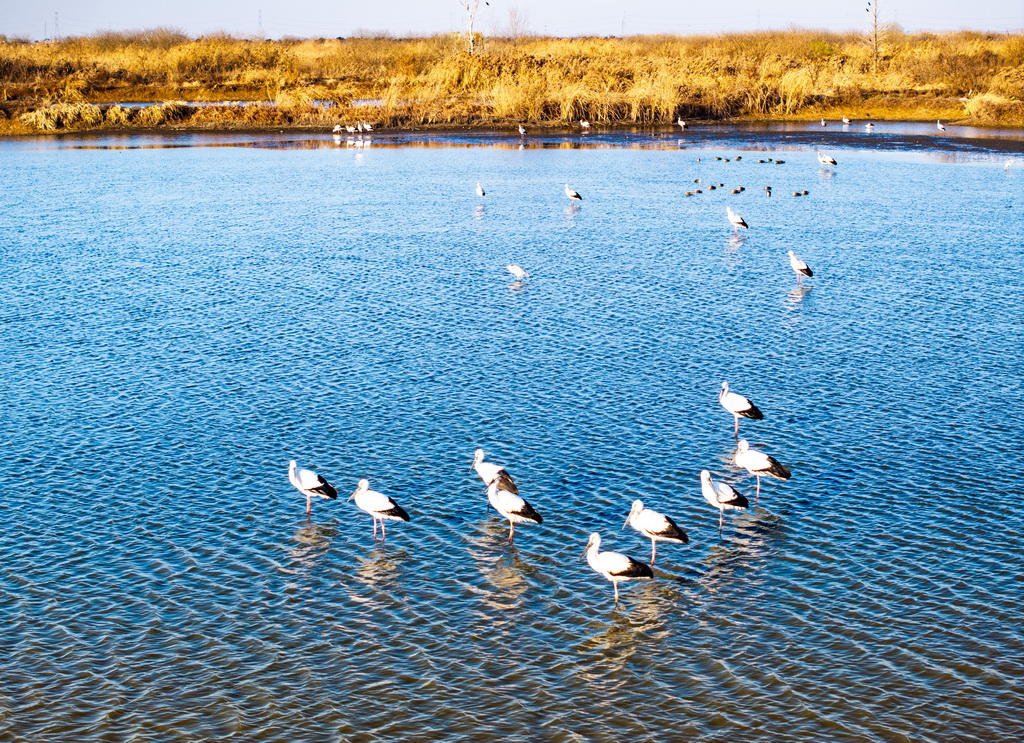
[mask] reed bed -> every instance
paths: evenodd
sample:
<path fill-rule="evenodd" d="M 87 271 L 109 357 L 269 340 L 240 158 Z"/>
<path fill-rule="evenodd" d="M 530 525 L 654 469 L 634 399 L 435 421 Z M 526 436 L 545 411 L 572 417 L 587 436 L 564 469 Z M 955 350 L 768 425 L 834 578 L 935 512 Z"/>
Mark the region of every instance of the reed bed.
<path fill-rule="evenodd" d="M 396 126 L 450 125 L 494 127 L 521 121 L 535 125 L 563 125 L 584 118 L 607 126 L 667 123 L 679 116 L 695 119 L 760 118 L 808 118 L 841 113 L 903 119 L 942 118 L 982 124 L 1024 126 L 1024 36 L 974 33 L 908 34 L 888 28 L 877 59 L 863 35 L 799 30 L 688 37 L 550 38 L 483 39 L 472 56 L 464 52 L 457 37 L 249 40 L 217 35 L 193 39 L 171 28 L 70 38 L 54 44 L 0 39 L 0 128 L 62 129 L 102 126 L 322 126 L 359 118 Z M 164 101 L 258 101 L 242 106 L 189 107 Z M 134 112 L 119 106 L 95 106 L 143 100 L 163 104 Z M 380 102 L 373 108 L 354 106 L 361 98 Z"/>

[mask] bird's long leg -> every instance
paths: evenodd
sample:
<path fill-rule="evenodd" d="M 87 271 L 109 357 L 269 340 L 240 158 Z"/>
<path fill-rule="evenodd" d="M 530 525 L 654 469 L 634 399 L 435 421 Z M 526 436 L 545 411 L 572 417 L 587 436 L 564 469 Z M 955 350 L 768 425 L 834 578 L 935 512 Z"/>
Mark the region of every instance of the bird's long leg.
<path fill-rule="evenodd" d="M 738 432 L 739 416 L 734 413 L 734 437 L 738 442 Z"/>
<path fill-rule="evenodd" d="M 798 288 L 803 286 L 802 285 L 802 274 L 798 272 L 797 276 L 798 280 Z"/>
<path fill-rule="evenodd" d="M 510 520 L 510 531 L 508 540 L 508 544 L 512 544 L 513 543 L 514 531 L 514 522 Z"/>
<path fill-rule="evenodd" d="M 381 541 L 382 543 L 386 540 L 385 523 L 384 519 L 382 517 L 380 521 L 382 536 Z"/>
<path fill-rule="evenodd" d="M 721 537 L 723 526 L 723 518 L 724 510 L 720 509 L 719 529 L 720 539 Z"/>
<path fill-rule="evenodd" d="M 376 517 L 373 517 L 373 536 L 376 544 L 377 539 L 376 535 L 377 527 L 377 521 Z"/>
<path fill-rule="evenodd" d="M 656 557 L 656 540 L 652 538 L 652 554 L 651 563 L 652 567 L 654 566 Z"/>
<path fill-rule="evenodd" d="M 759 475 L 756 475 L 757 484 L 756 497 L 756 502 L 759 502 L 760 479 Z"/>
<path fill-rule="evenodd" d="M 311 496 L 307 492 L 306 512 L 308 520 L 311 520 Z"/>
<path fill-rule="evenodd" d="M 617 582 L 613 581 L 614 596 L 615 598 L 614 602 L 616 606 L 617 606 L 619 599 L 619 597 L 617 589 Z"/>

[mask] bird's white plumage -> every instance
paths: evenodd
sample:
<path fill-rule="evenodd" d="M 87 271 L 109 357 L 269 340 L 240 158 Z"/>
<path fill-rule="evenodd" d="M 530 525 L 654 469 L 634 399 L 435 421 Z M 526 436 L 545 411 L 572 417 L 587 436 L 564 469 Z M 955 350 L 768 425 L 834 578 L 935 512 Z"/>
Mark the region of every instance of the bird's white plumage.
<path fill-rule="evenodd" d="M 585 120 L 580 120 L 580 124 L 581 128 L 585 129 L 589 129 L 591 125 L 589 121 Z"/>
<path fill-rule="evenodd" d="M 726 208 L 728 220 L 736 228 L 742 227 L 746 229 L 749 229 L 748 225 L 740 215 L 735 212 L 728 205 Z"/>
<path fill-rule="evenodd" d="M 307 516 L 311 514 L 311 500 L 313 495 L 326 499 L 336 499 L 337 491 L 327 481 L 312 470 L 298 467 L 295 460 L 291 460 L 289 464 L 288 477 L 291 484 L 306 496 L 306 508 Z"/>
<path fill-rule="evenodd" d="M 382 539 L 386 539 L 386 533 L 384 525 L 384 520 L 410 521 L 410 517 L 407 512 L 392 499 L 382 493 L 369 489 L 368 479 L 360 479 L 357 488 L 349 498 L 354 499 L 356 506 L 373 517 L 374 537 L 376 541 L 376 532 L 377 522 L 380 521 L 382 533 Z"/>
<path fill-rule="evenodd" d="M 940 120 L 937 120 L 936 124 L 937 128 L 940 132 L 944 132 L 946 131 L 946 127 L 942 124 Z"/>
<path fill-rule="evenodd" d="M 564 186 L 564 192 L 567 197 L 573 200 L 582 200 L 581 195 L 575 190 L 570 188 L 569 184 L 566 183 Z"/>
<path fill-rule="evenodd" d="M 515 279 L 521 281 L 531 275 L 527 271 L 517 264 L 510 264 L 506 266 L 507 271 L 512 274 Z"/>
<path fill-rule="evenodd" d="M 480 182 L 476 182 L 476 191 L 477 195 L 481 198 L 485 196 L 485 192 Z"/>
<path fill-rule="evenodd" d="M 847 125 L 851 123 L 851 121 L 847 116 L 843 116 L 842 119 L 842 124 Z"/>
<path fill-rule="evenodd" d="M 513 480 L 504 467 L 497 465 L 493 463 L 484 461 L 484 452 L 481 448 L 474 451 L 474 458 L 472 467 L 485 484 L 489 485 L 493 482 L 498 482 L 500 488 L 513 493 L 518 493 L 518 489 L 515 485 Z"/>
<path fill-rule="evenodd" d="M 514 533 L 515 523 L 528 523 L 539 524 L 543 523 L 543 518 L 526 500 L 516 494 L 500 488 L 498 478 L 488 485 L 487 494 L 489 504 L 505 518 L 510 521 L 509 544 L 513 543 Z"/>
<path fill-rule="evenodd" d="M 756 409 L 756 406 L 746 397 L 730 390 L 728 383 L 723 381 L 719 399 L 720 405 L 733 415 L 739 415 L 752 410 Z"/>
<path fill-rule="evenodd" d="M 715 482 L 712 478 L 710 472 L 702 469 L 700 475 L 702 494 L 708 503 L 719 510 L 719 524 L 721 532 L 723 521 L 723 514 L 725 510 L 745 510 L 749 504 L 747 499 L 725 482 Z"/>
<path fill-rule="evenodd" d="M 672 519 L 652 509 L 646 508 L 641 500 L 634 500 L 625 524 L 629 525 L 652 541 L 652 549 L 651 564 L 655 564 L 656 556 L 656 542 L 660 540 L 681 544 L 688 544 L 687 536 Z"/>
<path fill-rule="evenodd" d="M 817 155 L 818 160 L 820 164 L 827 166 L 837 165 L 837 161 L 832 157 L 828 155 L 825 155 L 819 152 Z"/>
<path fill-rule="evenodd" d="M 525 135 L 527 131 L 525 127 L 523 125 L 519 125 L 518 128 L 520 135 Z"/>
<path fill-rule="evenodd" d="M 799 285 L 802 285 L 802 276 L 813 277 L 813 272 L 808 265 L 808 264 L 795 254 L 794 250 L 788 250 L 789 262 L 792 269 L 797 275 Z"/>
<path fill-rule="evenodd" d="M 621 553 L 608 551 L 600 552 L 601 539 L 599 533 L 593 532 L 589 537 L 585 554 L 590 567 L 613 583 L 616 605 L 618 601 L 617 583 L 624 580 L 637 579 L 648 579 L 653 577 L 653 572 L 649 566 L 639 562 Z"/>
<path fill-rule="evenodd" d="M 791 475 L 790 471 L 775 458 L 763 452 L 750 448 L 748 441 L 744 439 L 739 441 L 736 453 L 734 457 L 734 462 L 737 466 L 745 469 L 757 478 L 757 490 L 756 499 L 759 500 L 760 478 L 765 475 L 781 480 L 788 480 Z"/>

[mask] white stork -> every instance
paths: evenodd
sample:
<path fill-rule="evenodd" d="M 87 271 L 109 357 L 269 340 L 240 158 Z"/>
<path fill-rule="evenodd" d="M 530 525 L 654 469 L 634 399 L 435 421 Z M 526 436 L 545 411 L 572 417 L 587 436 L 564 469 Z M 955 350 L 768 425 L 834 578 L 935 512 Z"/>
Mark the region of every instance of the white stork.
<path fill-rule="evenodd" d="M 936 124 L 938 131 L 942 132 L 946 132 L 946 127 L 942 124 L 940 120 L 937 120 Z"/>
<path fill-rule="evenodd" d="M 837 165 L 837 161 L 832 157 L 828 155 L 824 155 L 819 152 L 817 154 L 817 158 L 819 162 L 822 166 L 832 166 Z"/>
<path fill-rule="evenodd" d="M 517 264 L 512 263 L 506 266 L 507 271 L 518 281 L 522 281 L 524 279 L 529 277 L 530 275 L 527 271 Z"/>
<path fill-rule="evenodd" d="M 800 258 L 795 253 L 793 250 L 788 250 L 789 262 L 792 269 L 796 274 L 798 281 L 798 286 L 802 286 L 802 280 L 803 276 L 812 277 L 813 273 L 812 269 Z"/>
<path fill-rule="evenodd" d="M 700 474 L 702 493 L 708 503 L 720 511 L 719 525 L 720 535 L 723 525 L 723 516 L 724 510 L 745 510 L 749 505 L 748 500 L 725 482 L 716 482 L 712 479 L 709 471 L 703 469 Z"/>
<path fill-rule="evenodd" d="M 582 201 L 582 196 L 576 191 L 570 188 L 570 186 L 566 183 L 564 186 L 564 192 L 567 197 L 571 200 L 576 201 Z"/>
<path fill-rule="evenodd" d="M 291 484 L 306 496 L 306 509 L 307 517 L 311 517 L 311 499 L 314 494 L 325 499 L 337 499 L 337 490 L 312 470 L 302 468 L 298 468 L 295 460 L 291 460 L 289 464 L 288 477 Z"/>
<path fill-rule="evenodd" d="M 507 544 L 512 544 L 514 536 L 514 527 L 516 523 L 524 523 L 543 524 L 543 517 L 524 499 L 514 493 L 500 488 L 498 480 L 494 480 L 488 485 L 487 494 L 490 505 L 510 522 L 510 530 Z"/>
<path fill-rule="evenodd" d="M 625 580 L 638 579 L 650 579 L 654 577 L 651 567 L 621 553 L 607 551 L 600 552 L 601 539 L 599 534 L 595 532 L 590 534 L 586 548 L 580 559 L 585 555 L 591 568 L 613 583 L 615 599 L 615 604 L 618 605 L 618 596 L 617 583 Z"/>
<path fill-rule="evenodd" d="M 770 476 L 783 481 L 790 479 L 791 475 L 790 470 L 773 457 L 760 451 L 749 448 L 749 444 L 746 439 L 739 441 L 737 450 L 734 459 L 736 465 L 747 470 L 757 478 L 757 486 L 756 501 L 759 501 L 760 480 L 762 476 Z"/>
<path fill-rule="evenodd" d="M 739 417 L 743 417 L 754 420 L 763 420 L 764 416 L 762 411 L 752 402 L 747 398 L 737 393 L 730 391 L 728 383 L 723 381 L 719 397 L 719 402 L 722 407 L 734 416 L 735 421 L 734 430 L 734 437 L 738 439 L 738 433 Z"/>
<path fill-rule="evenodd" d="M 518 489 L 511 477 L 504 467 L 488 462 L 484 462 L 484 451 L 481 449 L 476 449 L 474 455 L 474 459 L 472 464 L 472 468 L 486 485 L 490 486 L 492 482 L 497 482 L 499 490 L 506 491 L 514 494 L 518 494 Z"/>
<path fill-rule="evenodd" d="M 478 197 L 483 198 L 486 194 L 486 193 L 482 186 L 480 182 L 477 182 L 476 187 L 476 193 Z"/>
<path fill-rule="evenodd" d="M 743 218 L 727 206 L 726 210 L 729 222 L 734 226 L 734 234 L 738 234 L 738 228 L 742 226 L 745 230 L 750 228 Z"/>
<path fill-rule="evenodd" d="M 354 498 L 356 506 L 373 517 L 374 538 L 376 543 L 376 528 L 378 520 L 380 521 L 382 535 L 381 539 L 382 543 L 386 538 L 384 520 L 392 520 L 410 522 L 410 515 L 389 497 L 381 493 L 370 490 L 368 480 L 360 479 L 357 488 L 349 498 L 349 500 Z"/>
<path fill-rule="evenodd" d="M 651 567 L 655 564 L 656 556 L 656 542 L 660 540 L 680 544 L 687 544 L 689 540 L 685 532 L 669 517 L 645 507 L 641 500 L 634 500 L 630 511 L 624 524 L 623 529 L 628 524 L 643 535 L 651 539 L 652 547 Z"/>

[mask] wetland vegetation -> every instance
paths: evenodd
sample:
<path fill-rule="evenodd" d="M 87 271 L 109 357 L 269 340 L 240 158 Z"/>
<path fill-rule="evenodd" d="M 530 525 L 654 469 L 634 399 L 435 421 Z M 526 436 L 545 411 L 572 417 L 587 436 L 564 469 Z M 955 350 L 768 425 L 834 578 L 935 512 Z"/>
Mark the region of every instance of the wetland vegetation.
<path fill-rule="evenodd" d="M 909 120 L 942 119 L 978 125 L 1024 126 L 1024 36 L 971 32 L 911 34 L 888 28 L 876 45 L 862 34 L 795 30 L 701 36 L 651 36 L 616 38 L 477 38 L 472 55 L 460 34 L 408 39 L 384 37 L 262 40 L 213 35 L 193 39 L 174 29 L 151 29 L 36 42 L 0 37 L 0 133 L 13 134 L 66 129 L 176 127 L 217 129 L 279 127 L 321 128 L 347 121 L 365 120 L 391 127 L 503 127 L 522 122 L 538 126 L 567 126 L 582 118 L 604 126 L 665 125 L 680 117 L 699 120 L 867 117 Z M 153 104 L 126 108 L 125 102 Z"/>

